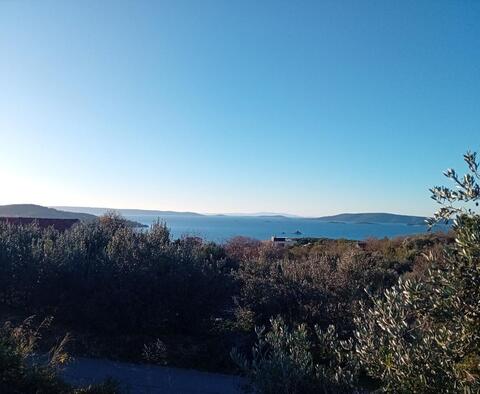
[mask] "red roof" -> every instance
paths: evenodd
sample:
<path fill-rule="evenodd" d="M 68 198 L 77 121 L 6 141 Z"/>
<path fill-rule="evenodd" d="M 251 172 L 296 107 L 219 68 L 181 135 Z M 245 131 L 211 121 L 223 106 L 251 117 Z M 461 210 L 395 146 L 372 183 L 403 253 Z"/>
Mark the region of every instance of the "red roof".
<path fill-rule="evenodd" d="M 39 218 L 13 217 L 0 217 L 0 222 L 5 222 L 14 225 L 28 225 L 33 223 L 37 223 L 40 228 L 46 228 L 51 226 L 57 230 L 64 231 L 70 228 L 75 224 L 79 222 L 79 219 L 61 219 Z"/>

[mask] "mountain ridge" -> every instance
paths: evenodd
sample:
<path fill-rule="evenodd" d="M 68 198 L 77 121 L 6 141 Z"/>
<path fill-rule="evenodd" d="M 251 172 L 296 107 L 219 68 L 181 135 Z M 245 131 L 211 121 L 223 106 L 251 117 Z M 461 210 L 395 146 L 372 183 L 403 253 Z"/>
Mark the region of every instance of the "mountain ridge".
<path fill-rule="evenodd" d="M 77 219 L 81 221 L 93 221 L 99 217 L 93 214 L 82 212 L 76 212 L 60 210 L 56 208 L 43 206 L 34 204 L 10 204 L 8 205 L 0 205 L 0 217 L 23 218 L 52 219 Z M 132 227 L 148 227 L 133 220 L 126 220 L 127 224 Z"/>
<path fill-rule="evenodd" d="M 312 218 L 310 219 L 325 222 L 332 222 L 332 221 L 348 223 L 358 223 L 356 224 L 365 223 L 388 224 L 424 225 L 427 217 L 419 216 L 407 215 L 388 213 L 343 213 L 341 214 Z"/>
<path fill-rule="evenodd" d="M 77 213 L 66 211 L 62 211 L 57 209 L 34 204 L 12 204 L 8 205 L 0 205 L 0 217 L 17 217 L 34 218 L 57 219 L 77 219 L 84 221 L 95 220 L 97 216 L 86 213 Z"/>
<path fill-rule="evenodd" d="M 101 215 L 109 211 L 115 211 L 122 215 L 135 216 L 149 215 L 156 216 L 186 216 L 199 217 L 206 216 L 229 217 L 245 217 L 274 218 L 315 220 L 325 222 L 335 222 L 363 224 L 369 223 L 388 224 L 424 225 L 427 217 L 422 216 L 408 215 L 380 212 L 350 213 L 345 213 L 316 217 L 305 217 L 283 214 L 269 213 L 247 214 L 218 213 L 216 214 L 203 214 L 194 212 L 184 211 L 133 209 L 113 209 L 107 208 L 85 207 L 57 206 L 51 208 L 61 209 L 67 211 L 81 213 L 87 213 Z"/>
<path fill-rule="evenodd" d="M 199 213 L 186 211 L 186 212 L 177 211 L 173 211 L 167 210 L 168 211 L 154 210 L 137 209 L 123 208 L 117 209 L 113 208 L 95 207 L 87 207 L 65 206 L 52 206 L 51 208 L 57 209 L 69 212 L 82 213 L 86 213 L 98 216 L 100 216 L 108 212 L 116 212 L 122 215 L 136 216 L 149 215 L 169 216 L 173 215 L 194 216 L 207 216 Z"/>

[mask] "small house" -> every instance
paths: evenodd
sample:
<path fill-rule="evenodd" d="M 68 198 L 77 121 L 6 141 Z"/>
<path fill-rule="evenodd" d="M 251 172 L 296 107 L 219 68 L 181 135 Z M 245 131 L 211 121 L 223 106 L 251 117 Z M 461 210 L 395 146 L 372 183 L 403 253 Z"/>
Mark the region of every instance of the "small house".
<path fill-rule="evenodd" d="M 271 241 L 275 247 L 276 246 L 283 247 L 292 245 L 295 241 L 293 239 L 285 237 L 281 237 L 273 236 L 271 237 Z"/>

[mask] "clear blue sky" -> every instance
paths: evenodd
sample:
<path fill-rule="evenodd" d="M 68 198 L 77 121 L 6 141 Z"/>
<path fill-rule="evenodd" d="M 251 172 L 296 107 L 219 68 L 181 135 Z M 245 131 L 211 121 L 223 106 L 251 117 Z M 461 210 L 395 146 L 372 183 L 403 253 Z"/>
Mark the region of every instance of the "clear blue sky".
<path fill-rule="evenodd" d="M 268 211 L 315 215 L 343 212 L 380 211 L 430 215 L 435 207 L 429 198 L 428 187 L 444 183 L 441 173 L 447 167 L 462 168 L 461 155 L 468 149 L 480 149 L 480 1 L 260 1 L 96 1 L 0 0 L 0 204 L 31 202 L 48 205 L 72 205 L 187 210 L 203 212 L 247 212 Z"/>

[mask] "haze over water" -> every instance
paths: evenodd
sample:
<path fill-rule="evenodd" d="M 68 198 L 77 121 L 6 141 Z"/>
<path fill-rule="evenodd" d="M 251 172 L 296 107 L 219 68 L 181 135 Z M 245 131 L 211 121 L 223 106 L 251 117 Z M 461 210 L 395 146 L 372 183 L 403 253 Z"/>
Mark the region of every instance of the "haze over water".
<path fill-rule="evenodd" d="M 209 241 L 223 242 L 235 236 L 244 236 L 262 240 L 269 239 L 272 235 L 291 237 L 321 237 L 337 239 L 342 238 L 360 240 L 371 237 L 378 238 L 417 234 L 427 232 L 427 226 L 423 225 L 390 224 L 368 223 L 352 223 L 324 222 L 313 219 L 303 218 L 268 217 L 222 216 L 199 216 L 171 215 L 162 218 L 156 215 L 125 215 L 126 218 L 146 225 L 150 225 L 159 219 L 165 221 L 170 229 L 173 239 L 186 235 L 198 236 Z M 436 230 L 446 230 L 448 226 L 438 226 Z M 295 234 L 298 230 L 302 234 Z"/>

